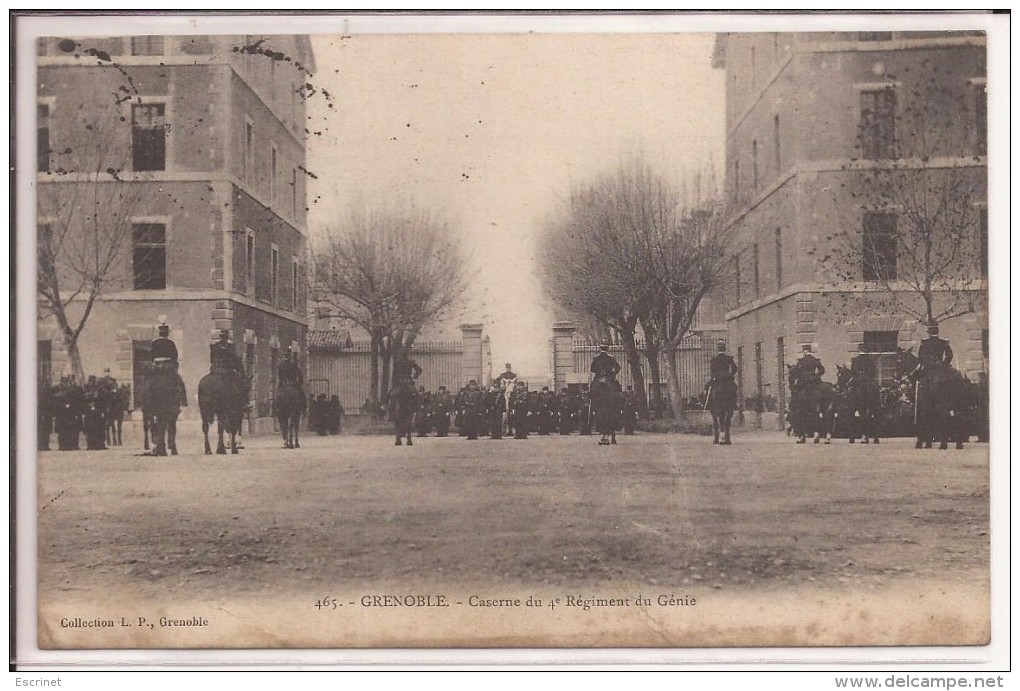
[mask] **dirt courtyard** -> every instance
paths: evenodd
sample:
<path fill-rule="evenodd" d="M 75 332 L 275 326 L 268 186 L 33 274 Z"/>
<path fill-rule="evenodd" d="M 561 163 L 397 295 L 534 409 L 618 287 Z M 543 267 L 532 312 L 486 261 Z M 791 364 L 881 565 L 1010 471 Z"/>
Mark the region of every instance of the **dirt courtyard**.
<path fill-rule="evenodd" d="M 277 437 L 248 438 L 238 456 L 202 456 L 199 430 L 184 421 L 178 457 L 143 457 L 133 428 L 122 446 L 99 452 L 42 452 L 38 464 L 38 586 L 40 647 L 313 647 L 501 645 L 824 645 L 984 643 L 989 633 L 989 477 L 987 445 L 970 444 L 964 451 L 916 451 L 907 439 L 888 440 L 879 445 L 797 445 L 778 433 L 738 432 L 731 447 L 714 446 L 704 436 L 647 434 L 621 438 L 618 446 L 598 447 L 595 437 L 534 436 L 527 440 L 416 439 L 413 447 L 393 447 L 392 438 L 371 436 L 303 437 L 301 450 L 282 450 Z M 139 631 L 163 616 L 185 623 Z"/>

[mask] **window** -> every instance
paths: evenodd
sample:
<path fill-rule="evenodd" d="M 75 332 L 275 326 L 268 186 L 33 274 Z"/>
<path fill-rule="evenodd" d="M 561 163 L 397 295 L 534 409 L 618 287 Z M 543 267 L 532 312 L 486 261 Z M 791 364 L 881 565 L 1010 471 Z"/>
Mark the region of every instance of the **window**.
<path fill-rule="evenodd" d="M 741 302 L 741 281 L 740 260 L 739 255 L 734 258 L 735 293 L 735 299 L 738 307 Z"/>
<path fill-rule="evenodd" d="M 277 158 L 278 154 L 276 144 L 270 143 L 270 163 L 269 196 L 269 201 L 270 205 L 275 204 L 276 198 L 276 187 L 278 172 Z"/>
<path fill-rule="evenodd" d="M 976 89 L 975 100 L 975 113 L 976 153 L 982 156 L 987 155 L 987 93 L 984 85 L 978 85 Z"/>
<path fill-rule="evenodd" d="M 271 250 L 271 282 L 270 301 L 275 306 L 278 301 L 278 281 L 279 259 L 279 249 L 274 245 Z"/>
<path fill-rule="evenodd" d="M 39 104 L 37 107 L 37 172 L 49 172 L 50 168 L 50 107 L 46 104 Z"/>
<path fill-rule="evenodd" d="M 776 286 L 777 290 L 781 290 L 783 286 L 782 265 L 782 231 L 780 227 L 775 230 L 775 267 Z"/>
<path fill-rule="evenodd" d="M 156 223 L 135 223 L 132 228 L 132 261 L 134 290 L 165 289 L 167 276 L 166 229 L 165 225 Z"/>
<path fill-rule="evenodd" d="M 983 279 L 988 277 L 988 265 L 989 261 L 988 252 L 988 213 L 987 208 L 981 208 L 979 218 L 979 236 L 980 250 L 979 248 L 980 275 Z"/>
<path fill-rule="evenodd" d="M 755 409 L 758 412 L 766 412 L 765 402 L 764 373 L 764 363 L 763 342 L 755 342 L 755 375 L 756 393 L 757 401 Z"/>
<path fill-rule="evenodd" d="M 897 214 L 886 212 L 867 212 L 864 216 L 862 255 L 863 280 L 868 281 L 893 280 L 897 275 Z"/>
<path fill-rule="evenodd" d="M 896 378 L 896 363 L 898 347 L 898 331 L 864 331 L 863 352 L 870 354 L 876 359 L 875 368 L 879 384 L 894 382 Z"/>
<path fill-rule="evenodd" d="M 37 340 L 37 381 L 41 383 L 50 383 L 52 380 L 52 340 Z"/>
<path fill-rule="evenodd" d="M 781 171 L 782 167 L 781 154 L 780 125 L 780 117 L 777 113 L 773 118 L 774 138 L 774 161 L 777 174 Z"/>
<path fill-rule="evenodd" d="M 886 159 L 895 157 L 895 126 L 896 92 L 890 88 L 884 88 L 879 90 L 861 91 L 861 109 L 860 138 L 863 158 L 868 159 Z"/>
<path fill-rule="evenodd" d="M 892 40 L 892 32 L 858 32 L 858 41 L 887 41 Z"/>
<path fill-rule="evenodd" d="M 250 119 L 246 118 L 245 127 L 244 166 L 244 177 L 246 182 L 252 183 L 254 176 L 254 124 Z"/>
<path fill-rule="evenodd" d="M 255 237 L 253 232 L 248 230 L 246 234 L 245 261 L 245 295 L 254 296 L 255 280 Z"/>
<path fill-rule="evenodd" d="M 744 372 L 744 350 L 742 345 L 737 348 L 737 363 L 738 371 L 737 376 L 738 400 L 743 400 L 744 396 L 743 378 Z"/>
<path fill-rule="evenodd" d="M 160 35 L 154 35 L 152 36 L 136 36 L 131 38 L 131 54 L 136 56 L 155 55 L 164 55 L 164 36 Z"/>
<path fill-rule="evenodd" d="M 786 409 L 786 387 L 787 377 L 785 357 L 785 341 L 784 337 L 778 337 L 776 343 L 777 366 L 778 398 L 778 410 L 783 413 Z"/>
<path fill-rule="evenodd" d="M 752 140 L 752 185 L 753 189 L 757 189 L 759 184 L 758 150 L 758 144 L 757 140 Z"/>
<path fill-rule="evenodd" d="M 132 105 L 132 158 L 134 171 L 157 171 L 166 169 L 166 139 L 165 104 L 159 103 Z"/>
<path fill-rule="evenodd" d="M 291 307 L 292 311 L 297 312 L 298 306 L 299 267 L 297 259 L 292 256 L 292 287 L 291 294 L 292 298 Z"/>
<path fill-rule="evenodd" d="M 760 262 L 759 247 L 758 243 L 754 243 L 752 247 L 752 256 L 753 276 L 755 296 L 756 298 L 760 298 L 761 294 L 760 287 Z"/>

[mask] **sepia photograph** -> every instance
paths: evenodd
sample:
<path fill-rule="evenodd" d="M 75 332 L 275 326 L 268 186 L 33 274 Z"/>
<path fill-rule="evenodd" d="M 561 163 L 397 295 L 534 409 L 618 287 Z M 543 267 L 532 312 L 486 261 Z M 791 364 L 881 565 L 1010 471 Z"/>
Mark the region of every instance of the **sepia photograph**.
<path fill-rule="evenodd" d="M 175 14 L 19 16 L 16 26 L 18 322 L 17 636 L 21 662 L 233 660 L 267 650 L 341 662 L 396 649 L 451 662 L 538 650 L 611 661 L 717 661 L 839 659 L 986 662 L 1004 635 L 1001 552 L 1010 527 L 993 516 L 992 503 L 1008 502 L 1008 441 L 994 422 L 1008 405 L 1008 160 L 990 133 L 989 99 L 1008 97 L 1009 81 L 995 83 L 1009 28 L 987 12 L 940 15 L 741 15 L 710 12 L 621 15 Z"/>

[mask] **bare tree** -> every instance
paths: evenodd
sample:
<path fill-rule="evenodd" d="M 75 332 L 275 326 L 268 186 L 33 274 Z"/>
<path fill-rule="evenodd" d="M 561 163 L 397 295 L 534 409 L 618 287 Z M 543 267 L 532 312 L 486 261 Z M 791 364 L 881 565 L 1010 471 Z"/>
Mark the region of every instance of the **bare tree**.
<path fill-rule="evenodd" d="M 412 204 L 405 207 L 380 206 L 372 207 L 363 204 L 354 207 L 328 231 L 321 250 L 317 252 L 315 290 L 317 299 L 328 304 L 342 316 L 350 319 L 366 330 L 371 340 L 372 366 L 372 401 L 384 400 L 389 387 L 390 364 L 409 350 L 424 326 L 440 320 L 463 299 L 467 285 L 467 264 L 448 223 L 430 212 Z"/>
<path fill-rule="evenodd" d="M 126 182 L 121 178 L 124 156 L 116 144 L 119 119 L 113 107 L 79 112 L 68 130 L 69 138 L 59 144 L 57 149 L 44 151 L 49 169 L 38 187 L 37 290 L 40 306 L 39 319 L 54 317 L 74 374 L 80 381 L 84 379 L 84 369 L 78 347 L 78 340 L 88 321 L 96 302 L 108 285 L 123 269 L 132 232 L 131 218 L 141 208 L 143 185 Z"/>
<path fill-rule="evenodd" d="M 616 187 L 619 181 L 616 176 L 608 175 L 575 185 L 561 213 L 546 225 L 541 240 L 541 264 L 545 291 L 558 306 L 619 335 L 635 385 L 643 400 L 646 389 L 636 337 L 638 325 L 647 308 L 646 278 L 638 268 L 633 252 L 631 220 Z"/>

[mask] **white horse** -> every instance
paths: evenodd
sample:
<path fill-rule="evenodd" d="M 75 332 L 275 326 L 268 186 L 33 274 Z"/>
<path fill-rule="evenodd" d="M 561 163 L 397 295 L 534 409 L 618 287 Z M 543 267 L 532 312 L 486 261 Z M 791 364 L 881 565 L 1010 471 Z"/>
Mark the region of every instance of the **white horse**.
<path fill-rule="evenodd" d="M 503 425 L 504 435 L 508 436 L 511 432 L 510 413 L 510 407 L 511 399 L 517 379 L 516 377 L 500 377 L 499 384 L 501 393 L 504 398 Z"/>

